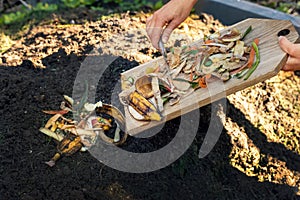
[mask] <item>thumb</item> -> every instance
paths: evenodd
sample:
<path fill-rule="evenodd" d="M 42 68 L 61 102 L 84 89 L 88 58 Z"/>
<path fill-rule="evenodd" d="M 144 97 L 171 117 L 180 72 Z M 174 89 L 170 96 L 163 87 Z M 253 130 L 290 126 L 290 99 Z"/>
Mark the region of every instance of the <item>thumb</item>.
<path fill-rule="evenodd" d="M 278 38 L 279 44 L 282 50 L 287 53 L 290 54 L 292 50 L 294 44 L 290 42 L 287 38 L 283 36 L 279 36 Z"/>
<path fill-rule="evenodd" d="M 171 23 L 167 25 L 163 32 L 162 38 L 162 42 L 164 43 L 168 43 L 166 42 L 168 41 L 170 36 L 173 31 L 177 26 L 177 24 L 172 21 Z"/>

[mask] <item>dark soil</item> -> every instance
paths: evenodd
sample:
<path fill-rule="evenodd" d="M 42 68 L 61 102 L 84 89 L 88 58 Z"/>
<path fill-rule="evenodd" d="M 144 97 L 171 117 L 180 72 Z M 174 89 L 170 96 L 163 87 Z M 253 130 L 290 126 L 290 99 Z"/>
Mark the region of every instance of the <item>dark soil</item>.
<path fill-rule="evenodd" d="M 0 124 L 0 199 L 143 199 L 300 199 L 296 192 L 299 185 L 299 170 L 300 165 L 299 146 L 287 145 L 270 139 L 267 131 L 263 130 L 264 124 L 257 126 L 248 117 L 250 108 L 244 108 L 243 104 L 239 104 L 238 95 L 230 97 L 228 103 L 227 121 L 224 126 L 221 136 L 213 150 L 203 159 L 198 159 L 198 152 L 206 133 L 210 121 L 211 105 L 200 108 L 201 122 L 196 138 L 187 152 L 174 163 L 162 169 L 152 172 L 140 174 L 127 173 L 115 170 L 106 166 L 93 157 L 87 152 L 78 152 L 71 156 L 60 159 L 55 166 L 51 168 L 43 163 L 50 159 L 56 151 L 56 142 L 38 131 L 50 117 L 41 110 L 58 109 L 64 94 L 71 95 L 75 79 L 82 62 L 94 47 L 91 37 L 95 36 L 83 27 L 97 26 L 92 22 L 81 27 L 77 26 L 76 30 L 83 35 L 80 40 L 72 31 L 61 32 L 57 31 L 49 32 L 49 26 L 39 26 L 29 32 L 7 52 L 1 55 L 3 65 L 0 69 L 0 111 L 1 115 Z M 124 56 L 120 56 L 111 64 L 100 82 L 106 84 L 98 86 L 97 99 L 108 102 L 111 90 L 118 82 L 121 72 L 136 66 L 146 60 L 159 55 L 156 51 L 138 44 L 140 49 L 139 53 L 145 55 L 139 60 L 134 58 L 140 54 L 130 56 L 124 52 Z M 143 139 L 129 138 L 122 148 L 134 151 L 151 151 L 165 145 L 174 135 L 173 131 L 177 126 L 179 118 L 167 123 L 162 133 L 149 139 Z M 245 98 L 251 101 L 244 104 L 250 106 L 258 102 L 262 102 L 255 115 L 266 120 L 265 125 L 269 123 L 266 116 L 262 113 L 266 112 L 261 94 L 257 99 L 251 99 L 259 94 L 249 94 L 251 90 L 245 90 Z M 104 38 L 108 30 L 112 32 L 122 30 L 122 26 L 118 18 L 108 21 L 97 22 L 105 27 L 105 31 L 94 29 L 98 36 Z M 71 40 L 65 43 L 51 47 L 47 54 L 37 47 L 43 38 L 55 42 L 57 38 L 61 42 L 67 32 Z M 269 82 L 253 87 L 252 91 L 268 91 L 267 96 L 272 96 L 272 89 Z M 298 79 L 290 74 L 281 74 L 279 80 L 285 79 L 290 80 L 292 84 L 299 83 Z M 129 16 L 131 24 L 138 18 L 137 23 L 144 22 L 144 17 Z M 298 116 L 299 108 L 291 108 L 291 116 Z M 298 125 L 295 129 L 286 133 L 294 133 L 297 141 L 299 133 Z M 196 23 L 203 23 L 208 20 L 207 16 L 201 16 Z M 13 60 L 9 61 L 9 57 L 14 54 L 18 55 L 21 60 Z M 75 52 L 76 46 L 74 40 L 81 44 Z M 295 101 L 295 105 L 299 105 L 299 95 Z M 259 159 L 258 164 L 254 164 L 251 160 Z M 260 149 L 258 155 L 251 149 Z M 238 139 L 245 138 L 244 144 Z M 195 29 L 189 28 L 191 34 Z M 276 128 L 272 133 L 279 132 Z M 99 49 L 101 53 L 106 49 Z M 28 54 L 19 53 L 28 51 Z M 283 126 L 289 127 L 290 123 Z"/>

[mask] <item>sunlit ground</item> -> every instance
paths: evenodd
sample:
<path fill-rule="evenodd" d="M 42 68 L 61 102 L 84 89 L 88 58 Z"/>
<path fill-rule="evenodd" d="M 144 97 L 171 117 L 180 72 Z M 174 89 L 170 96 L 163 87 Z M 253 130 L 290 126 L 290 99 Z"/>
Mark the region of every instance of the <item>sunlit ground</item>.
<path fill-rule="evenodd" d="M 229 102 L 231 103 L 243 113 L 245 117 L 258 131 L 248 133 L 249 129 L 243 127 L 228 116 L 224 125 L 231 140 L 233 146 L 230 156 L 232 165 L 249 176 L 256 176 L 259 182 L 267 181 L 280 184 L 285 184 L 300 189 L 300 171 L 296 169 L 297 164 L 292 160 L 286 160 L 285 156 L 271 151 L 280 151 L 285 148 L 289 153 L 299 158 L 300 154 L 300 91 L 299 89 L 300 79 L 291 73 L 287 73 L 281 72 L 276 76 L 264 82 L 246 89 L 228 97 Z M 261 138 L 265 140 L 259 146 L 250 138 Z M 294 166 L 294 170 L 289 168 L 287 163 L 292 166 Z M 263 143 L 268 143 L 266 150 Z M 278 159 L 274 154 L 282 157 Z M 260 150 L 263 149 L 263 154 Z M 260 136 L 254 135 L 259 134 Z"/>

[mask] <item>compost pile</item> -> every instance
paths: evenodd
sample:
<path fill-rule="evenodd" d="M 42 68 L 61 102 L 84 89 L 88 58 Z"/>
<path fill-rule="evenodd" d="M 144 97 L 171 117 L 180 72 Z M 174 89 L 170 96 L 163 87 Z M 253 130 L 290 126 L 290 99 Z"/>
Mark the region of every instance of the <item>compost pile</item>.
<path fill-rule="evenodd" d="M 60 24 L 60 17 L 54 16 L 55 24 L 45 22 L 23 33 L 21 38 L 13 41 L 13 47 L 0 55 L 1 72 L 0 87 L 1 124 L 0 147 L 1 199 L 159 199 L 296 199 L 300 185 L 300 101 L 299 78 L 290 73 L 280 72 L 278 76 L 229 96 L 227 102 L 226 120 L 222 121 L 224 129 L 214 149 L 203 159 L 198 159 L 198 152 L 210 123 L 212 105 L 200 108 L 201 123 L 196 138 L 185 154 L 173 164 L 160 170 L 145 174 L 134 174 L 117 171 L 106 166 L 94 158 L 87 152 L 78 152 L 69 157 L 62 157 L 52 169 L 44 163 L 56 153 L 57 142 L 40 132 L 39 128 L 45 125 L 50 116 L 42 112 L 42 110 L 55 110 L 59 107 L 64 95 L 72 95 L 74 82 L 82 63 L 90 56 L 114 55 L 116 58 L 105 71 L 97 86 L 96 100 L 110 104 L 112 93 L 117 91 L 112 90 L 120 79 L 120 73 L 146 62 L 160 55 L 151 45 L 145 33 L 145 21 L 149 14 L 128 12 L 123 14 L 109 16 L 83 23 L 76 19 L 77 24 L 72 25 Z M 224 27 L 219 21 L 206 14 L 190 16 L 175 32 L 167 46 L 180 46 L 190 43 L 213 33 Z M 133 152 L 150 152 L 161 148 L 172 140 L 180 122 L 180 117 L 168 122 L 160 133 L 150 138 L 128 138 L 122 147 Z"/>

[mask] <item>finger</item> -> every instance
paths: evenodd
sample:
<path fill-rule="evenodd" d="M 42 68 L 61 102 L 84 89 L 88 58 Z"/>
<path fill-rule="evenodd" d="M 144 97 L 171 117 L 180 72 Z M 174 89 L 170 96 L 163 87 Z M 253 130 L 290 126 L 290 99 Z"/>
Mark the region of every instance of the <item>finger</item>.
<path fill-rule="evenodd" d="M 163 32 L 162 35 L 162 41 L 163 43 L 167 43 L 171 34 L 173 30 L 174 29 L 171 29 L 167 27 Z"/>
<path fill-rule="evenodd" d="M 162 30 L 162 28 L 156 27 L 152 27 L 154 28 L 149 28 L 147 33 L 148 33 L 149 38 L 153 46 L 157 49 L 158 49 L 158 44 Z"/>
<path fill-rule="evenodd" d="M 162 32 L 162 28 L 154 28 L 152 33 L 151 40 L 153 46 L 157 49 L 159 49 L 158 43 L 159 43 L 160 36 Z"/>
<path fill-rule="evenodd" d="M 163 43 L 167 43 L 167 40 L 168 42 L 170 36 L 173 31 L 173 30 L 180 24 L 176 23 L 174 20 L 170 22 L 167 26 L 163 32 L 162 39 Z"/>
<path fill-rule="evenodd" d="M 160 20 L 155 14 L 147 21 L 146 27 L 146 31 L 153 46 L 157 49 L 159 49 L 158 44 L 159 39 L 163 29 L 162 27 L 164 26 L 166 22 L 164 20 Z"/>
<path fill-rule="evenodd" d="M 151 22 L 153 18 L 153 15 L 152 15 L 146 19 L 146 30 L 147 34 L 150 27 Z"/>
<path fill-rule="evenodd" d="M 155 15 L 151 15 L 148 19 L 147 17 L 146 24 L 146 29 L 147 35 L 148 35 L 150 40 L 152 40 L 153 31 L 155 27 L 156 22 L 154 17 L 153 16 Z"/>
<path fill-rule="evenodd" d="M 294 66 L 289 65 L 285 64 L 287 65 L 283 66 L 282 70 L 285 71 L 295 71 L 294 68 Z"/>
<path fill-rule="evenodd" d="M 300 58 L 290 57 L 289 57 L 287 61 L 285 66 L 282 69 L 282 70 L 287 71 L 291 71 L 300 70 Z"/>
<path fill-rule="evenodd" d="M 279 40 L 279 44 L 282 50 L 287 53 L 291 56 L 300 58 L 300 53 L 299 55 L 300 50 L 300 46 L 299 44 L 295 44 L 289 41 L 286 37 L 282 36 L 281 36 L 277 39 Z"/>
<path fill-rule="evenodd" d="M 158 49 L 158 42 L 160 37 L 161 31 L 162 33 L 162 29 L 161 27 L 157 27 L 153 26 L 150 24 L 149 25 L 146 30 L 146 31 L 153 46 L 157 49 Z"/>

